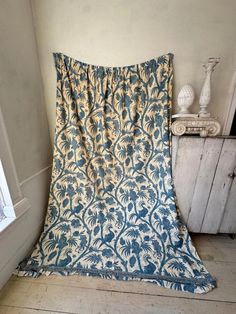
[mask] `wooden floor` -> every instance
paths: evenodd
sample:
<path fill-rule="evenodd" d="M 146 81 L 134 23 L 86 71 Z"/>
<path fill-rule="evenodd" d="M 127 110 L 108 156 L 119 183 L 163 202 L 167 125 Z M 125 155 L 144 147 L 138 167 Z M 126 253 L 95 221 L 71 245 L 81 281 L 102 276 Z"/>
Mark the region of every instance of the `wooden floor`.
<path fill-rule="evenodd" d="M 194 235 L 193 239 L 200 255 L 204 261 L 207 268 L 217 279 L 218 283 L 218 288 L 207 294 L 203 295 L 195 295 L 188 293 L 178 292 L 158 287 L 152 284 L 136 282 L 124 282 L 120 281 L 104 280 L 96 278 L 74 276 L 64 277 L 54 276 L 48 277 L 42 276 L 36 279 L 30 278 L 18 278 L 13 276 L 7 284 L 2 290 L 0 296 L 0 314 L 30 314 L 69 313 L 94 314 L 102 313 L 121 314 L 132 313 L 139 314 L 143 313 L 148 314 L 156 313 L 175 314 L 184 313 L 219 314 L 236 313 L 236 240 L 232 240 L 227 236 Z"/>

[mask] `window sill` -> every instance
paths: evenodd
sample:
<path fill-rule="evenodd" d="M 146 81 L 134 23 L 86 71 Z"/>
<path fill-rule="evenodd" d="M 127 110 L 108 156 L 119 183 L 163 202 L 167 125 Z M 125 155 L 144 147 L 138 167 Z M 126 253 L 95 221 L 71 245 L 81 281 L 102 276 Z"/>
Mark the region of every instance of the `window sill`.
<path fill-rule="evenodd" d="M 6 217 L 8 218 L 5 218 L 1 221 L 0 226 L 0 235 L 12 222 L 13 224 L 13 222 L 16 218 L 17 217 L 10 218 Z"/>
<path fill-rule="evenodd" d="M 5 232 L 11 229 L 14 225 L 22 216 L 26 214 L 26 213 L 30 208 L 31 207 L 29 202 L 27 198 L 23 198 L 22 200 L 15 204 L 14 203 L 14 208 L 16 215 L 16 217 L 12 218 L 6 218 L 1 222 L 0 231 L 0 237 L 5 234 Z"/>

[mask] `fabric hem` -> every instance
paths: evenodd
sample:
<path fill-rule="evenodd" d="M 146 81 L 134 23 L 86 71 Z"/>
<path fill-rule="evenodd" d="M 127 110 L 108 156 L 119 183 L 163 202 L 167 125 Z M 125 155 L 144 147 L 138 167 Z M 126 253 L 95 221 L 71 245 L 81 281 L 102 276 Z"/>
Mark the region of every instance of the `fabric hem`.
<path fill-rule="evenodd" d="M 210 286 L 206 293 L 216 287 L 216 279 L 210 276 L 207 278 L 196 278 L 176 277 L 165 275 L 158 274 L 154 274 L 134 273 L 114 270 L 104 269 L 101 270 L 97 269 L 86 269 L 78 267 L 72 267 L 40 266 L 27 266 L 19 265 L 17 275 L 20 276 L 27 276 L 38 277 L 44 273 L 58 273 L 62 275 L 77 274 L 82 275 L 104 277 L 113 277 L 118 280 L 122 280 L 126 278 L 126 280 L 130 280 L 134 279 L 139 280 L 161 281 L 170 283 L 179 284 L 195 285 L 195 286 L 199 285 Z M 182 289 L 176 289 L 179 290 L 184 290 Z"/>

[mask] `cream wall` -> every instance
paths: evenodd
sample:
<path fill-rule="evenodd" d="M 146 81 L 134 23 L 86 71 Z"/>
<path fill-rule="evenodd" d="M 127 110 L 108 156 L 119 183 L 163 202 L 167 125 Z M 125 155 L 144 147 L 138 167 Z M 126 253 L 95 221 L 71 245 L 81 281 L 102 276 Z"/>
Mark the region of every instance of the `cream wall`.
<path fill-rule="evenodd" d="M 16 220 L 6 229 L 0 233 L 0 288 L 4 285 L 19 262 L 26 256 L 38 237 L 42 224 L 47 204 L 50 178 L 51 150 L 49 131 L 45 107 L 37 49 L 33 23 L 31 5 L 30 0 L 0 0 L 0 104 L 3 120 L 0 116 L 1 130 L 4 123 L 7 132 L 6 136 L 0 131 L 0 142 L 8 145 L 0 145 L 0 159 L 2 159 L 8 183 L 11 184 L 10 188 L 17 216 Z M 16 187 L 12 188 L 13 181 Z M 18 213 L 18 207 L 22 207 Z"/>
<path fill-rule="evenodd" d="M 27 178 L 48 165 L 51 156 L 50 147 L 50 142 L 48 134 L 48 125 L 45 108 L 44 98 L 42 90 L 41 77 L 38 59 L 37 50 L 31 11 L 30 0 L 21 0 L 17 1 L 11 0 L 0 0 L 0 98 L 0 102 L 11 147 L 18 176 L 20 181 L 27 179 Z"/>
<path fill-rule="evenodd" d="M 204 77 L 202 65 L 209 57 L 221 57 L 221 62 L 217 67 L 213 75 L 213 96 L 210 108 L 212 114 L 218 116 L 223 125 L 229 104 L 229 87 L 236 64 L 236 38 L 235 34 L 236 26 L 236 0 L 98 0 L 89 0 L 85 1 L 77 0 L 32 0 L 34 16 L 45 95 L 51 133 L 53 135 L 55 116 L 55 84 L 56 76 L 51 52 L 62 52 L 70 56 L 85 62 L 100 65 L 114 66 L 127 65 L 141 62 L 171 51 L 176 55 L 174 60 L 175 74 L 175 95 L 183 84 L 189 83 L 193 85 L 198 100 Z M 196 100 L 193 110 L 197 113 L 198 107 Z"/>

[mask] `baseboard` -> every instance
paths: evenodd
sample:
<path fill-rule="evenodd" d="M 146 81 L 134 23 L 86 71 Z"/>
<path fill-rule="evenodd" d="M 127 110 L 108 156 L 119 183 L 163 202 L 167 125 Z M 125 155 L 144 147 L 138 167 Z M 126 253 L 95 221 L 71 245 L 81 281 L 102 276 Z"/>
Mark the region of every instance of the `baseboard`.
<path fill-rule="evenodd" d="M 26 242 L 20 247 L 18 249 L 14 254 L 8 261 L 0 270 L 0 290 L 10 278 L 15 270 L 19 262 L 33 249 L 33 245 L 37 239 L 39 234 L 41 230 L 41 227 L 43 223 L 43 220 L 42 220 L 39 227 L 35 231 L 30 234 L 27 242 Z"/>

